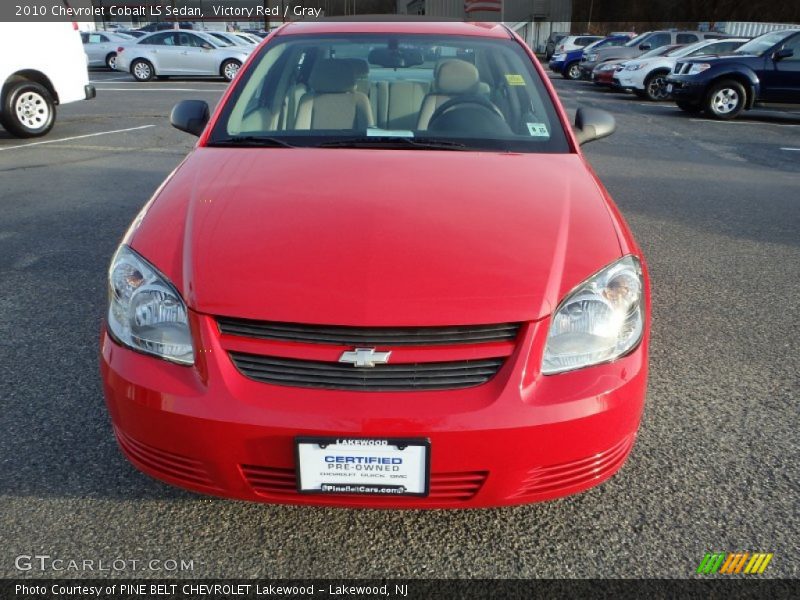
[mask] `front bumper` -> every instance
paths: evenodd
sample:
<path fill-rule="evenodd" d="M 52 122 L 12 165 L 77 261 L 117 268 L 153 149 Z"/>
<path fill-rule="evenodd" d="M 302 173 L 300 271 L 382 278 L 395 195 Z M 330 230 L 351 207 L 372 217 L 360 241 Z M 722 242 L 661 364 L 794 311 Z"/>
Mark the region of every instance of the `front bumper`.
<path fill-rule="evenodd" d="M 667 86 L 672 86 L 670 92 L 672 95 L 673 99 L 680 100 L 692 103 L 700 103 L 704 99 L 706 86 L 704 82 L 696 81 L 696 77 L 692 79 L 684 76 L 669 75 L 666 79 Z"/>
<path fill-rule="evenodd" d="M 353 392 L 276 386 L 250 380 L 236 370 L 220 341 L 215 321 L 208 316 L 192 314 L 197 360 L 193 367 L 180 366 L 123 348 L 102 332 L 101 367 L 105 396 L 121 450 L 138 469 L 165 482 L 199 492 L 261 502 L 383 508 L 462 508 L 520 504 L 550 499 L 582 491 L 606 480 L 622 466 L 634 442 L 643 409 L 647 374 L 647 336 L 634 352 L 614 362 L 554 376 L 542 376 L 538 372 L 549 320 L 524 325 L 513 353 L 495 377 L 486 384 L 462 390 L 417 392 Z M 428 497 L 299 494 L 295 489 L 295 436 L 429 438 L 431 446 L 430 493 Z"/>
<path fill-rule="evenodd" d="M 625 71 L 615 72 L 613 79 L 613 86 L 625 90 L 644 90 L 644 83 L 637 78 L 625 73 Z"/>
<path fill-rule="evenodd" d="M 548 65 L 550 70 L 554 72 L 561 73 L 562 73 L 563 70 L 565 65 L 564 61 L 550 61 Z"/>

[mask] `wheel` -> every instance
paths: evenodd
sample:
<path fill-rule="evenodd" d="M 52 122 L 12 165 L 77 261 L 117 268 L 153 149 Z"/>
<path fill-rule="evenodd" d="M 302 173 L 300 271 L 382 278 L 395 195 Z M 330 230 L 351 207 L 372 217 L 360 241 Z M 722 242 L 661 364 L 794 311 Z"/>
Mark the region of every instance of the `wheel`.
<path fill-rule="evenodd" d="M 12 134 L 19 137 L 38 137 L 47 134 L 53 127 L 56 115 L 56 108 L 55 103 L 49 91 L 43 85 L 27 80 L 21 80 L 11 85 L 3 100 L 3 126 Z"/>
<path fill-rule="evenodd" d="M 702 112 L 702 107 L 701 105 L 683 100 L 676 100 L 676 105 L 682 110 L 688 113 L 692 114 L 696 114 Z"/>
<path fill-rule="evenodd" d="M 142 59 L 137 59 L 132 62 L 130 69 L 131 73 L 136 80 L 142 82 L 146 82 L 152 80 L 155 75 L 155 70 L 153 66 L 149 61 Z"/>
<path fill-rule="evenodd" d="M 662 101 L 668 99 L 670 95 L 667 91 L 666 71 L 656 71 L 648 76 L 644 83 L 646 96 L 649 100 L 656 101 Z"/>
<path fill-rule="evenodd" d="M 114 51 L 106 56 L 105 63 L 108 68 L 112 70 L 116 70 L 116 63 L 117 55 Z"/>
<path fill-rule="evenodd" d="M 241 67 L 241 63 L 239 61 L 232 59 L 228 59 L 222 63 L 220 71 L 221 75 L 228 81 L 232 81 L 235 77 Z"/>
<path fill-rule="evenodd" d="M 746 99 L 746 92 L 744 88 L 740 83 L 730 80 L 723 80 L 712 85 L 707 93 L 704 105 L 705 112 L 710 116 L 717 119 L 724 120 L 733 119 L 743 110 Z"/>
<path fill-rule="evenodd" d="M 581 79 L 581 74 L 580 65 L 578 61 L 573 61 L 567 65 L 563 72 L 563 76 L 567 79 L 572 80 L 577 80 Z"/>

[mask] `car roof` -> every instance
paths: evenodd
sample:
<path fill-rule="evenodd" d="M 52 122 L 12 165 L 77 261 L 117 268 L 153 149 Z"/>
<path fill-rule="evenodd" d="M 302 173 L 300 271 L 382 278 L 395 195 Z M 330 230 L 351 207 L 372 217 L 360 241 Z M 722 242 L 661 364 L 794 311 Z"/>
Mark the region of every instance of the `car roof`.
<path fill-rule="evenodd" d="M 400 20 L 390 20 L 376 21 L 368 20 L 356 21 L 351 16 L 349 21 L 339 21 L 334 19 L 314 21 L 294 22 L 289 23 L 279 29 L 277 35 L 298 35 L 344 33 L 388 33 L 411 34 L 430 34 L 464 36 L 472 36 L 507 39 L 511 37 L 509 31 L 502 25 L 498 23 L 475 22 L 471 23 L 456 21 Z"/>

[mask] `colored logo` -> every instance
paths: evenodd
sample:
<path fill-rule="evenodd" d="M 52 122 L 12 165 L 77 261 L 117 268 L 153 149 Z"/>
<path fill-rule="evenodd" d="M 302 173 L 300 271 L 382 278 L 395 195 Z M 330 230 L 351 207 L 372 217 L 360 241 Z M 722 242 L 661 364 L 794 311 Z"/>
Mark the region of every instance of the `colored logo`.
<path fill-rule="evenodd" d="M 707 553 L 704 557 L 697 569 L 696 574 L 713 574 L 717 573 L 724 574 L 762 574 L 765 570 L 773 557 L 773 553 L 755 553 L 741 552 L 739 553 Z"/>

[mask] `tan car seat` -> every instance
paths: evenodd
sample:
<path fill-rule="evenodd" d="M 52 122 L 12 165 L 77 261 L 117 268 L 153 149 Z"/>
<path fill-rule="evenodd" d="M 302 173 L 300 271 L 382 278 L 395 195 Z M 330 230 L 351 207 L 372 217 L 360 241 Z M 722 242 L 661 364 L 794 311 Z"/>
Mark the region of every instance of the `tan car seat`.
<path fill-rule="evenodd" d="M 438 107 L 454 97 L 461 95 L 478 93 L 480 89 L 480 80 L 477 68 L 470 63 L 459 59 L 444 60 L 436 66 L 434 84 L 432 93 L 427 94 L 421 107 L 417 124 L 417 130 L 426 130 L 432 116 Z"/>
<path fill-rule="evenodd" d="M 356 73 L 352 65 L 345 60 L 329 59 L 320 59 L 314 66 L 309 78 L 309 86 L 311 90 L 302 97 L 298 105 L 294 128 L 298 130 L 319 129 L 362 129 L 374 125 L 374 121 L 369 101 L 364 93 L 356 91 Z"/>

